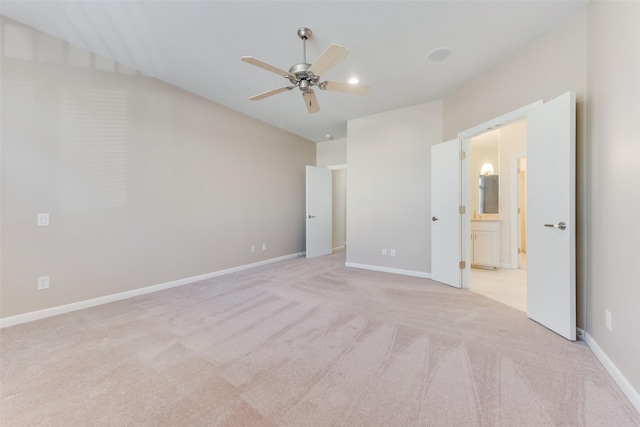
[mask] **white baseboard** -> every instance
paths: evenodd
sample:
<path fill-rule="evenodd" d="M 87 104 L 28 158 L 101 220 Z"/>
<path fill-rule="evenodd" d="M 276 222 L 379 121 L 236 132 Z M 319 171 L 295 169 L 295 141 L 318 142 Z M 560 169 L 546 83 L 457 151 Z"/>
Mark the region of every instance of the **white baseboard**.
<path fill-rule="evenodd" d="M 430 279 L 432 274 L 423 272 L 408 270 L 392 268 L 370 265 L 348 262 L 346 262 L 344 266 L 349 267 L 384 272 L 403 275 Z"/>
<path fill-rule="evenodd" d="M 344 245 L 340 246 L 334 247 L 331 249 L 334 251 L 345 249 L 347 247 Z"/>
<path fill-rule="evenodd" d="M 74 311 L 108 303 L 163 290 L 196 282 L 261 266 L 301 256 L 305 256 L 303 252 L 283 256 L 218 271 L 159 284 L 105 296 L 31 312 L 4 318 L 0 318 L 0 329 L 19 324 L 42 319 Z"/>
<path fill-rule="evenodd" d="M 599 346 L 595 340 L 585 330 L 583 333 L 584 341 L 614 380 L 636 409 L 640 413 L 640 395 L 629 382 L 606 354 Z"/>

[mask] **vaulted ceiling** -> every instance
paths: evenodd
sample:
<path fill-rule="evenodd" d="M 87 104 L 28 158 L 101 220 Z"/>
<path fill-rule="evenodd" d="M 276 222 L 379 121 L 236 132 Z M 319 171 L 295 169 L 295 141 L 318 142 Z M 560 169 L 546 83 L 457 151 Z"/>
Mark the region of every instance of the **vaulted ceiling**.
<path fill-rule="evenodd" d="M 328 133 L 339 139 L 346 136 L 347 120 L 440 99 L 459 88 L 586 7 L 587 0 L 557 1 L 121 1 L 2 1 L 0 12 L 6 16 L 225 106 L 316 142 L 323 141 Z M 323 75 L 323 79 L 345 81 L 355 76 L 372 88 L 365 97 L 336 92 L 315 90 L 321 110 L 309 115 L 297 88 L 259 101 L 249 101 L 250 96 L 288 84 L 282 77 L 240 61 L 241 56 L 249 55 L 285 70 L 303 60 L 302 42 L 295 33 L 302 25 L 311 28 L 313 34 L 307 42 L 307 60 L 312 63 L 330 43 L 337 43 L 349 50 L 349 55 Z M 427 58 L 429 51 L 446 46 L 452 53 L 442 61 L 432 61 Z"/>

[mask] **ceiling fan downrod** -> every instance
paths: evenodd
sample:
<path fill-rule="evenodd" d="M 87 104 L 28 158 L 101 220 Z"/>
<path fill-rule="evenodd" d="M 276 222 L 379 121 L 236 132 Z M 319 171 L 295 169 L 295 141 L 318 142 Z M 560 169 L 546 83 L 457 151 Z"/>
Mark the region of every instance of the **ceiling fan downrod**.
<path fill-rule="evenodd" d="M 312 86 L 318 85 L 319 77 L 307 72 L 307 71 L 312 65 L 306 62 L 306 40 L 312 36 L 312 30 L 306 27 L 302 27 L 297 30 L 298 37 L 303 41 L 303 62 L 292 66 L 289 70 L 290 75 L 288 77 L 294 88 L 297 87 L 305 94 L 311 91 Z"/>
<path fill-rule="evenodd" d="M 305 27 L 302 27 L 297 30 L 298 37 L 302 39 L 303 43 L 303 63 L 307 63 L 306 58 L 306 40 L 311 37 L 312 33 L 312 32 L 309 28 Z"/>

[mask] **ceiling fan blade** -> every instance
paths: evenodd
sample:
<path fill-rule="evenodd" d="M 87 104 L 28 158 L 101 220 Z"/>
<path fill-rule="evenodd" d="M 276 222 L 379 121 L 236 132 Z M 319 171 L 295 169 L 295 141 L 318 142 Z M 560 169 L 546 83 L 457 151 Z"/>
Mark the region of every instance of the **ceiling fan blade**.
<path fill-rule="evenodd" d="M 320 110 L 318 102 L 315 94 L 313 90 L 310 90 L 305 93 L 302 93 L 305 104 L 309 113 L 315 113 L 319 111 Z"/>
<path fill-rule="evenodd" d="M 255 101 L 260 100 L 273 95 L 289 90 L 290 90 L 295 86 L 285 86 L 278 88 L 274 89 L 255 95 L 249 98 L 250 100 Z"/>
<path fill-rule="evenodd" d="M 319 76 L 323 74 L 332 67 L 345 57 L 347 56 L 348 52 L 344 47 L 336 44 L 331 44 L 309 68 L 307 72 L 313 73 L 314 75 Z"/>
<path fill-rule="evenodd" d="M 289 72 L 276 67 L 261 61 L 250 56 L 242 56 L 241 61 L 245 62 L 272 72 L 284 77 L 288 79 L 291 75 Z"/>
<path fill-rule="evenodd" d="M 325 90 L 338 91 L 351 94 L 358 95 L 365 95 L 369 92 L 370 88 L 368 85 L 363 85 L 353 84 L 342 82 L 326 81 L 322 86 Z"/>

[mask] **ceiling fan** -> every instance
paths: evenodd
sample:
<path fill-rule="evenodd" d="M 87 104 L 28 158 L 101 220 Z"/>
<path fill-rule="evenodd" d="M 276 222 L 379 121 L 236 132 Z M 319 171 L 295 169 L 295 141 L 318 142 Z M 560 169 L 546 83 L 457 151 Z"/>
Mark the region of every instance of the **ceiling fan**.
<path fill-rule="evenodd" d="M 255 101 L 298 87 L 302 93 L 305 104 L 309 113 L 314 113 L 320 110 L 313 86 L 317 87 L 322 90 L 338 91 L 358 95 L 367 95 L 370 86 L 342 82 L 328 81 L 321 81 L 320 76 L 344 58 L 349 53 L 344 47 L 337 44 L 331 44 L 312 65 L 306 62 L 306 40 L 311 37 L 312 31 L 308 28 L 302 27 L 297 30 L 298 37 L 303 40 L 303 62 L 294 65 L 287 71 L 281 69 L 256 59 L 250 56 L 243 56 L 241 60 L 282 76 L 289 80 L 291 84 L 264 92 L 248 98 Z"/>

